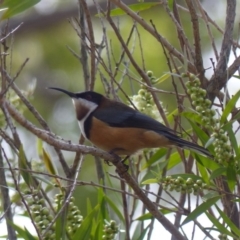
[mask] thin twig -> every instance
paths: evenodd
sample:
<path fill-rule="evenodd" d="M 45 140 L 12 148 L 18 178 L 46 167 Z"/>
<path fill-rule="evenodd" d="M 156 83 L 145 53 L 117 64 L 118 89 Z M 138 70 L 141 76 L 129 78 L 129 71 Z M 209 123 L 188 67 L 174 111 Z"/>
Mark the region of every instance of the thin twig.
<path fill-rule="evenodd" d="M 208 83 L 205 81 L 207 81 L 204 77 L 205 71 L 203 66 L 202 53 L 201 46 L 201 42 L 199 26 L 198 17 L 196 12 L 195 7 L 192 1 L 190 0 L 185 0 L 189 10 L 191 18 L 194 40 L 195 53 L 194 60 L 196 68 L 198 72 L 199 78 L 202 82 L 204 87 Z"/>
<path fill-rule="evenodd" d="M 14 184 L 16 190 L 21 198 L 21 200 L 25 207 L 28 213 L 32 223 L 37 233 L 39 240 L 43 240 L 43 239 L 40 232 L 39 231 L 39 230 L 36 225 L 30 209 L 28 204 L 25 200 L 25 198 L 22 193 L 16 178 L 15 179 L 15 175 L 10 163 L 3 148 L 1 150 L 3 153 L 9 168 Z"/>
<path fill-rule="evenodd" d="M 19 25 L 12 30 L 5 36 L 0 39 L 0 41 L 1 43 L 6 40 L 9 36 L 16 32 L 23 24 L 23 23 L 22 21 Z"/>
<path fill-rule="evenodd" d="M 227 0 L 227 12 L 226 17 L 224 34 L 220 52 L 219 59 L 216 66 L 216 71 L 211 78 L 207 87 L 207 91 L 209 95 L 210 100 L 213 100 L 218 93 L 226 84 L 228 80 L 231 75 L 229 75 L 229 71 L 227 71 L 227 66 L 231 49 L 231 44 L 233 37 L 233 30 L 236 11 L 236 0 Z"/>
<path fill-rule="evenodd" d="M 4 95 L 13 84 L 14 82 L 20 74 L 22 70 L 25 66 L 27 63 L 29 59 L 28 57 L 23 63 L 18 71 L 14 77 L 10 80 L 9 79 L 7 76 L 7 80 L 9 80 L 8 86 L 1 92 L 0 98 Z M 6 73 L 5 69 L 1 70 L 6 74 Z"/>
<path fill-rule="evenodd" d="M 57 139 L 50 133 L 41 130 L 36 128 L 33 124 L 28 121 L 21 115 L 6 101 L 5 103 L 8 110 L 12 117 L 17 121 L 24 127 L 42 139 L 50 144 L 65 150 L 74 151 L 79 151 L 83 153 L 90 153 L 93 155 L 102 157 L 107 160 L 112 162 L 117 168 L 119 175 L 125 179 L 128 184 L 132 187 L 136 194 L 139 198 L 145 205 L 148 210 L 166 229 L 174 235 L 180 240 L 186 240 L 180 233 L 173 225 L 158 209 L 152 202 L 144 193 L 141 189 L 138 184 L 126 171 L 125 167 L 121 161 L 121 160 L 110 154 L 100 150 L 91 147 L 83 146 L 75 144 L 70 144 Z"/>
<path fill-rule="evenodd" d="M 4 74 L 6 77 L 7 81 L 12 82 L 11 86 L 12 88 L 17 94 L 22 101 L 33 115 L 38 121 L 45 130 L 50 131 L 50 129 L 47 124 L 45 120 L 43 118 L 34 107 L 26 98 L 22 93 L 17 86 L 13 81 L 13 80 L 5 70 L 3 70 Z M 54 148 L 59 158 L 59 160 L 61 164 L 66 175 L 70 174 L 69 173 L 69 168 L 65 160 L 64 159 L 62 152 L 57 148 Z M 17 74 L 15 77 L 18 76 Z"/>
<path fill-rule="evenodd" d="M 13 215 L 12 211 L 11 202 L 9 194 L 9 191 L 6 179 L 6 173 L 3 168 L 4 166 L 4 164 L 2 154 L 2 148 L 0 151 L 0 185 L 2 204 L 2 208 L 4 212 L 4 216 L 6 220 L 7 221 L 9 221 L 13 223 Z M 17 237 L 14 229 L 12 225 L 8 223 L 7 223 L 8 239 L 15 240 L 17 240 Z"/>
<path fill-rule="evenodd" d="M 80 160 L 78 163 L 79 163 L 77 167 L 73 181 L 71 186 L 69 190 L 66 194 L 66 199 L 65 199 L 63 204 L 60 209 L 56 214 L 54 217 L 54 218 L 45 230 L 43 234 L 42 233 L 43 238 L 55 223 L 58 217 L 66 210 L 67 210 L 68 205 L 75 189 L 77 185 L 77 180 L 79 173 L 80 168 L 82 164 L 83 156 L 82 154 Z M 63 222 L 67 219 L 65 218 L 63 220 Z M 64 213 L 64 218 L 66 216 Z M 64 227 L 64 224 L 63 225 Z"/>
<path fill-rule="evenodd" d="M 85 30 L 88 29 L 88 36 L 89 35 L 88 39 L 90 43 L 91 64 L 91 73 L 89 81 L 87 88 L 87 90 L 93 90 L 94 88 L 96 71 L 95 64 L 95 59 L 96 59 L 95 55 L 96 49 L 95 44 L 95 40 L 94 36 L 92 23 L 90 13 L 87 4 L 85 0 L 80 0 L 79 3 L 80 4 L 82 9 L 81 13 L 84 13 L 82 17 L 84 18 L 84 22 L 86 20 L 88 27 L 87 25 L 87 29 L 84 24 L 81 29 L 83 31 L 82 35 L 85 34 L 87 35 Z M 81 21 L 80 23 L 82 23 Z M 82 40 L 84 40 L 83 38 Z M 82 50 L 83 52 L 83 49 Z"/>
<path fill-rule="evenodd" d="M 81 52 L 80 56 L 81 63 L 83 70 L 83 76 L 85 85 L 85 89 L 87 90 L 89 86 L 90 80 L 90 76 L 88 62 L 88 55 L 87 50 L 86 35 L 85 18 L 85 14 L 84 10 L 82 6 L 82 0 L 80 0 L 78 1 L 79 5 L 79 19 L 80 37 L 80 46 L 81 44 L 80 52 Z"/>
<path fill-rule="evenodd" d="M 120 184 L 121 184 L 122 196 L 123 210 L 125 222 L 125 228 L 126 234 L 125 238 L 126 240 L 130 240 L 131 239 L 130 236 L 130 229 L 129 212 L 129 204 L 127 200 L 126 194 L 125 193 L 126 189 L 126 185 L 124 181 L 121 181 Z"/>
<path fill-rule="evenodd" d="M 209 23 L 205 10 L 203 9 L 201 4 L 199 0 L 196 1 L 196 2 L 198 6 L 199 11 L 200 10 L 202 17 L 205 22 L 207 28 L 208 34 L 210 38 L 212 46 L 215 56 L 216 59 L 218 60 L 219 57 L 215 42 L 214 37 L 210 28 Z"/>

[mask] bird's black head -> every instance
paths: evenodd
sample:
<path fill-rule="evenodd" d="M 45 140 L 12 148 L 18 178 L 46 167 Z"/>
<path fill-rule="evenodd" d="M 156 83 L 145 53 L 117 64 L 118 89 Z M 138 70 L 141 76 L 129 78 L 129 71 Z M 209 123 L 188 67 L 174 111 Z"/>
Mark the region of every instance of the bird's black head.
<path fill-rule="evenodd" d="M 80 99 L 80 98 L 83 99 L 88 100 L 86 101 L 92 102 L 98 105 L 100 104 L 103 97 L 101 94 L 91 91 L 87 91 L 85 92 L 76 93 L 75 95 L 75 98 Z"/>
<path fill-rule="evenodd" d="M 91 91 L 81 92 L 77 93 L 73 93 L 63 89 L 59 88 L 49 88 L 55 90 L 62 92 L 66 94 L 72 98 L 73 105 L 74 105 L 77 118 L 80 122 L 87 118 L 94 110 L 96 110 L 101 103 L 102 99 L 104 98 L 101 94 Z"/>

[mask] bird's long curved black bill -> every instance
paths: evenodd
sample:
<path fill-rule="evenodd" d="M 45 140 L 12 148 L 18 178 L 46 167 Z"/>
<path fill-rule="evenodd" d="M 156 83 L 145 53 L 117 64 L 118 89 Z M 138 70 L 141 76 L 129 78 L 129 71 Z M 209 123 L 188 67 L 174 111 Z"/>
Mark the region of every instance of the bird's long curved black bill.
<path fill-rule="evenodd" d="M 62 92 L 66 94 L 72 98 L 76 98 L 76 94 L 63 89 L 54 87 L 49 87 L 48 89 L 56 90 Z"/>

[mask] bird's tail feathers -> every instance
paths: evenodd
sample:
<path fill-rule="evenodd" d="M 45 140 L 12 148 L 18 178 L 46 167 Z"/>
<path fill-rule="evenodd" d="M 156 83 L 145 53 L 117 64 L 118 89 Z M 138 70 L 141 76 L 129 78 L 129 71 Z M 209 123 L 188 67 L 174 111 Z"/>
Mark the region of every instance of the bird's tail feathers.
<path fill-rule="evenodd" d="M 194 143 L 187 141 L 183 139 L 179 138 L 177 141 L 175 138 L 175 144 L 180 147 L 185 149 L 192 150 L 198 153 L 200 153 L 211 158 L 213 158 L 213 155 L 205 148 Z"/>

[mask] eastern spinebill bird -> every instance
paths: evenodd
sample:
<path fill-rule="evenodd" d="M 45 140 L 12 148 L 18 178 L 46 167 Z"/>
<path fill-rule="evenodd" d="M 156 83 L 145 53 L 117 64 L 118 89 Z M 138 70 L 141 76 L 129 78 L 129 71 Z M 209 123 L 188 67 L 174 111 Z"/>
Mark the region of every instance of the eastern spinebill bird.
<path fill-rule="evenodd" d="M 97 147 L 110 153 L 129 156 L 142 149 L 147 148 L 155 148 L 176 146 L 182 148 L 195 150 L 209 157 L 212 157 L 211 153 L 206 149 L 194 143 L 185 140 L 175 134 L 173 130 L 152 118 L 120 102 L 109 99 L 96 92 L 90 91 L 75 93 L 59 88 L 52 87 L 50 88 L 64 93 L 71 97 L 75 110 L 82 135 Z"/>

